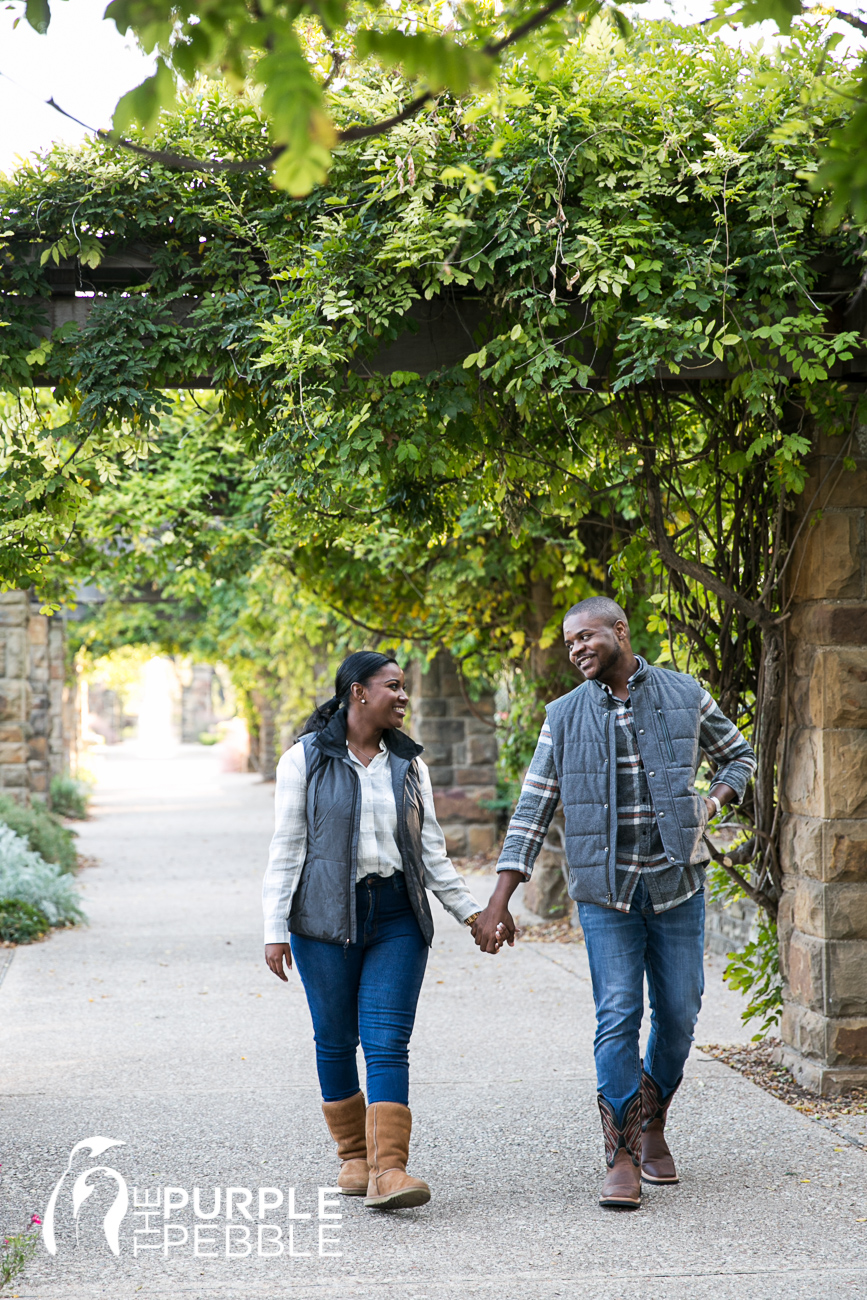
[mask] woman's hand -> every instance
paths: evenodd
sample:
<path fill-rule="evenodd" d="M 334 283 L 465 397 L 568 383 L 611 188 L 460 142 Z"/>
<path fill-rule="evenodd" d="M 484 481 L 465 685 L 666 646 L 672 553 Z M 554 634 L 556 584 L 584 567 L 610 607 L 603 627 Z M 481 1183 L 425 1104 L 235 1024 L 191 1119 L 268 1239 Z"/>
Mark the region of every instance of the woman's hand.
<path fill-rule="evenodd" d="M 292 967 L 292 959 L 291 948 L 288 943 L 265 944 L 265 959 L 269 969 L 283 981 L 288 983 L 288 973 L 284 973 L 284 960 L 286 965 L 286 972 L 291 971 Z"/>

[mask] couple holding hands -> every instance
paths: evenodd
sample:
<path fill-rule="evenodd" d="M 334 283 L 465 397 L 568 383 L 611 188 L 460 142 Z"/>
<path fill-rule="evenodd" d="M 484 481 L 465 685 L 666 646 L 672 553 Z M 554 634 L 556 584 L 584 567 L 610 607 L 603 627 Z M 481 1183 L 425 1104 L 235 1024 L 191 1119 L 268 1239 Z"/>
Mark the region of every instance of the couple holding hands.
<path fill-rule="evenodd" d="M 368 650 L 349 655 L 337 672 L 334 698 L 313 713 L 299 741 L 279 760 L 274 832 L 263 889 L 266 963 L 285 982 L 294 963 L 303 984 L 313 1023 L 323 1112 L 342 1165 L 336 1186 L 346 1195 L 365 1196 L 365 1206 L 386 1210 L 421 1205 L 430 1200 L 430 1186 L 406 1172 L 412 1121 L 408 1103 L 408 1048 L 434 928 L 426 891 L 431 891 L 487 954 L 514 940 L 515 927 L 507 905 L 518 884 L 529 879 L 555 810 L 563 802 L 570 895 L 579 904 L 598 1022 L 594 1047 L 606 1166 L 599 1204 L 614 1209 L 639 1208 L 642 1181 L 668 1185 L 679 1181 L 664 1133 L 669 1106 L 682 1078 L 703 993 L 705 828 L 723 805 L 740 801 L 757 765 L 751 747 L 697 681 L 686 674 L 651 666 L 632 650 L 626 614 L 613 600 L 595 596 L 572 607 L 562 623 L 566 653 L 585 681 L 550 706 L 497 865 L 498 881 L 488 905 L 482 910 L 452 866 L 435 813 L 430 777 L 419 746 L 402 732 L 408 702 L 402 670 L 391 658 Z M 647 974 L 652 1028 L 643 1060 L 638 1053 Z M 693 784 L 705 756 L 717 771 L 708 797 L 700 795 Z M 360 1040 L 366 1061 L 367 1101 L 359 1087 L 356 1051 Z"/>

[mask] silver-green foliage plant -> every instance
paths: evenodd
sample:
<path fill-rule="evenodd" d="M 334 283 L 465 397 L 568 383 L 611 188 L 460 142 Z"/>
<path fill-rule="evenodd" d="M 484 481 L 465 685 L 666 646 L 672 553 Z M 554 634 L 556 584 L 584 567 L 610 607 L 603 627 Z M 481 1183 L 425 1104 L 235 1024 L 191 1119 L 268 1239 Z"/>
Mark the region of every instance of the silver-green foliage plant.
<path fill-rule="evenodd" d="M 83 919 L 76 888 L 70 875 L 63 872 L 57 864 L 45 862 L 41 856 L 30 849 L 25 841 L 5 825 L 0 824 L 0 898 L 15 899 L 31 904 L 46 916 L 53 926 L 73 924 Z"/>

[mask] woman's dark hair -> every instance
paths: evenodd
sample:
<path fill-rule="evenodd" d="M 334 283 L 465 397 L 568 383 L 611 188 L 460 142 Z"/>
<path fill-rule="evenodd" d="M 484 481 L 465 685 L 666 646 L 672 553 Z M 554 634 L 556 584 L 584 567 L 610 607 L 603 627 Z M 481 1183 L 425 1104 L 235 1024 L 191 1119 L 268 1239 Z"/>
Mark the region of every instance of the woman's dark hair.
<path fill-rule="evenodd" d="M 317 707 L 299 733 L 299 737 L 309 733 L 319 732 L 324 728 L 339 709 L 348 707 L 350 700 L 350 691 L 353 683 L 367 684 L 374 675 L 388 664 L 397 662 L 393 656 L 365 650 L 350 654 L 341 664 L 337 671 L 335 679 L 335 695 L 325 703 Z"/>

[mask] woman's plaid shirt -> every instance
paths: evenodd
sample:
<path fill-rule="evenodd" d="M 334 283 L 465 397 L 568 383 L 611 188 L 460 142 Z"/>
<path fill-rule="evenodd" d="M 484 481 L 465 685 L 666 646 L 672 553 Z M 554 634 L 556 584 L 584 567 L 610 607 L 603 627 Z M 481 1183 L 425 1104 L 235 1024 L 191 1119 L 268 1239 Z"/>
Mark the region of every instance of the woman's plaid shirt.
<path fill-rule="evenodd" d="M 616 909 L 628 912 L 639 877 L 645 880 L 655 912 L 660 912 L 681 904 L 700 890 L 706 876 L 701 864 L 672 865 L 664 851 L 646 775 L 637 746 L 630 697 L 620 701 L 603 682 L 592 685 L 609 693 L 616 707 L 616 737 L 618 829 L 616 845 Z M 498 863 L 498 870 L 520 870 L 528 880 L 561 796 L 555 767 L 549 725 L 545 720 Z M 723 713 L 706 690 L 701 697 L 700 746 L 717 767 L 714 781 L 732 786 L 740 802 L 756 769 L 755 753 L 734 724 Z M 634 677 L 646 667 L 645 661 L 638 656 L 639 667 Z"/>

